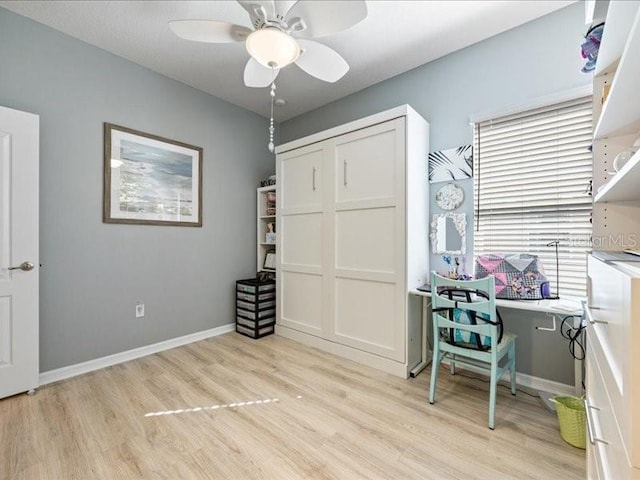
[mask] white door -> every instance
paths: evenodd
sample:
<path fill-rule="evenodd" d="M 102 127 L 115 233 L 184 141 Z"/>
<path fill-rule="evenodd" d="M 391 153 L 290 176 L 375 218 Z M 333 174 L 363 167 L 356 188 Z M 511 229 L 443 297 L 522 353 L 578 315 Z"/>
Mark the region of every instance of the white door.
<path fill-rule="evenodd" d="M 277 288 L 278 296 L 278 325 L 294 329 L 305 333 L 319 336 L 323 336 L 324 300 L 324 284 L 323 240 L 324 236 L 323 181 L 322 171 L 324 152 L 322 144 L 315 144 L 278 155 L 278 215 L 277 220 L 278 244 L 277 248 L 278 262 Z"/>
<path fill-rule="evenodd" d="M 334 159 L 335 163 L 335 198 L 336 208 L 367 208 L 390 205 L 395 205 L 398 188 L 402 193 L 404 186 L 404 172 L 401 168 L 403 164 L 396 161 L 398 150 L 404 143 L 404 117 L 366 128 L 338 137 L 335 141 Z"/>
<path fill-rule="evenodd" d="M 339 343 L 400 362 L 405 361 L 405 326 L 404 315 L 406 292 L 404 285 L 405 227 L 404 213 L 405 169 L 405 134 L 404 119 L 400 118 L 334 138 L 334 162 L 335 178 L 332 206 L 335 210 L 330 235 L 333 261 L 330 266 L 334 271 L 327 273 L 335 278 L 329 303 L 334 310 L 329 314 L 330 338 Z"/>
<path fill-rule="evenodd" d="M 279 188 L 278 201 L 281 214 L 322 210 L 322 177 L 323 149 L 321 143 L 308 146 L 278 155 L 279 170 L 278 179 Z"/>
<path fill-rule="evenodd" d="M 0 107 L 0 398 L 34 389 L 38 386 L 39 364 L 39 260 L 38 253 L 39 143 L 39 116 L 7 108 Z"/>

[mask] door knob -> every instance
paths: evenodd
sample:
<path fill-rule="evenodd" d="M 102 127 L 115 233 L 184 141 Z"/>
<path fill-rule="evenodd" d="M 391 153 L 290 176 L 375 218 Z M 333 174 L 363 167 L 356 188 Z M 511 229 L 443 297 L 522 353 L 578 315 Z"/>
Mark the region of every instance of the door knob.
<path fill-rule="evenodd" d="M 26 261 L 24 262 L 18 266 L 14 267 L 11 267 L 7 270 L 15 270 L 30 271 L 34 269 L 34 264 L 31 262 Z"/>

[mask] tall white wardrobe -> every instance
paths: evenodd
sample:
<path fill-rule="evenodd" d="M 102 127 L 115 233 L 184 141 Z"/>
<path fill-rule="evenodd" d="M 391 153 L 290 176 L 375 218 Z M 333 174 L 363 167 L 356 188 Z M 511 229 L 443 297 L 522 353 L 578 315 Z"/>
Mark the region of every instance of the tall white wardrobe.
<path fill-rule="evenodd" d="M 276 333 L 394 374 L 406 377 L 411 369 L 421 361 L 421 302 L 408 295 L 408 291 L 426 282 L 428 278 L 428 185 L 427 164 L 429 125 L 410 107 L 405 105 L 281 145 L 277 149 L 277 316 Z"/>

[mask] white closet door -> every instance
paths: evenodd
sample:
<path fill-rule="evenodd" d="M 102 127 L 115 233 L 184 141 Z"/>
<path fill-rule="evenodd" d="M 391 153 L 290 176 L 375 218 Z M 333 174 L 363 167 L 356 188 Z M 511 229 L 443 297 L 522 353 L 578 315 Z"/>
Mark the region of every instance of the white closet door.
<path fill-rule="evenodd" d="M 277 175 L 277 180 L 279 187 L 278 203 L 280 208 L 280 214 L 285 215 L 298 212 L 322 211 L 322 173 L 323 151 L 321 144 L 317 144 L 287 152 L 278 156 L 278 163 L 279 171 Z"/>
<path fill-rule="evenodd" d="M 405 361 L 405 287 L 404 283 L 405 227 L 405 122 L 400 118 L 334 138 L 329 148 L 333 159 L 333 182 L 327 206 L 330 221 L 329 243 L 331 263 L 329 275 L 335 279 L 330 292 L 329 335 L 334 341 L 397 361 Z"/>
<path fill-rule="evenodd" d="M 398 177 L 397 167 L 395 159 L 397 143 L 404 143 L 404 137 L 397 139 L 397 125 L 404 125 L 404 119 L 398 119 L 377 125 L 339 137 L 336 142 L 335 151 L 335 204 L 346 208 L 368 207 L 381 204 L 395 205 L 398 183 L 398 179 L 404 181 L 404 176 Z"/>
<path fill-rule="evenodd" d="M 278 155 L 278 215 L 276 228 L 278 240 L 277 252 L 279 268 L 277 278 L 278 312 L 278 324 L 306 333 L 321 336 L 325 330 L 323 318 L 325 318 L 323 278 L 323 219 L 322 176 L 323 150 L 321 145 L 312 145 Z"/>

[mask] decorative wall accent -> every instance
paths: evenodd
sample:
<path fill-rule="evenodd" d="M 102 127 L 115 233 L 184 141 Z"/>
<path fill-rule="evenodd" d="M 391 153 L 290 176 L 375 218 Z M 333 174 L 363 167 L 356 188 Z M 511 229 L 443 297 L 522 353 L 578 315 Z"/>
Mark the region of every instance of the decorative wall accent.
<path fill-rule="evenodd" d="M 471 178 L 473 175 L 473 149 L 472 145 L 465 145 L 460 147 L 429 153 L 428 158 L 429 180 L 431 183 Z"/>
<path fill-rule="evenodd" d="M 108 223 L 118 223 L 187 226 L 202 226 L 202 148 L 148 134 L 123 127 L 104 123 L 104 203 L 103 222 Z"/>
<path fill-rule="evenodd" d="M 464 198 L 464 191 L 460 186 L 454 183 L 448 183 L 439 188 L 440 189 L 436 192 L 435 201 L 437 206 L 444 210 L 454 210 L 462 205 Z"/>
<path fill-rule="evenodd" d="M 446 213 L 444 214 L 436 214 L 432 215 L 432 221 L 431 225 L 430 236 L 433 254 L 466 254 L 466 214 L 462 213 Z"/>

